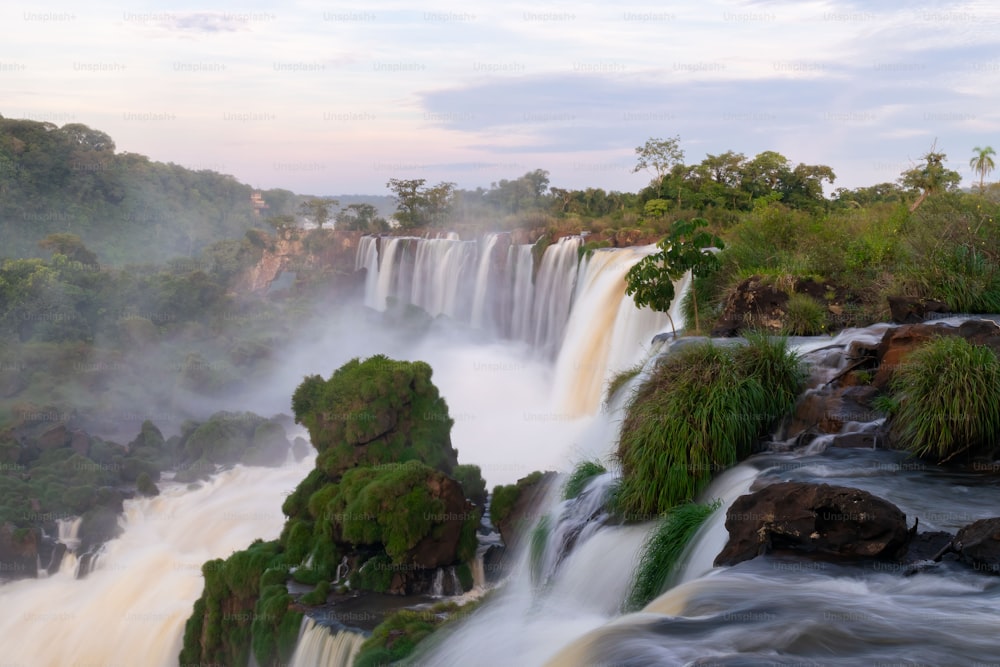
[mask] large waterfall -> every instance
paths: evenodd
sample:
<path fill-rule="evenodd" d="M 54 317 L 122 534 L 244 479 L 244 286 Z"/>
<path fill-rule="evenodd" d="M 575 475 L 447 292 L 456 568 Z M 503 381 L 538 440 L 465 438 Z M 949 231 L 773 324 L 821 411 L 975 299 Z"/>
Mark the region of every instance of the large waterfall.
<path fill-rule="evenodd" d="M 895 572 L 764 558 L 725 569 L 711 566 L 725 539 L 724 508 L 756 482 L 776 479 L 826 482 L 862 488 L 887 498 L 927 528 L 949 530 L 999 512 L 1000 486 L 973 474 L 907 470 L 899 453 L 865 450 L 822 450 L 822 439 L 809 451 L 757 455 L 715 479 L 701 499 L 723 501 L 685 551 L 671 588 L 638 613 L 622 614 L 637 561 L 652 525 L 618 526 L 603 523 L 602 501 L 614 482 L 613 473 L 596 477 L 576 500 L 563 500 L 557 483 L 541 508 L 536 549 L 513 554 L 512 576 L 478 611 L 427 640 L 413 660 L 426 665 L 719 665 L 996 664 L 1000 648 L 994 632 L 1000 612 L 1000 581 L 943 563 L 906 578 Z M 652 248 L 601 249 L 580 256 L 583 239 L 570 236 L 544 248 L 512 243 L 501 233 L 478 240 L 364 237 L 355 266 L 367 270 L 363 303 L 377 311 L 408 303 L 439 318 L 426 336 L 415 339 L 356 315 L 329 317 L 329 335 L 289 346 L 285 376 L 275 378 L 272 412 L 287 411 L 290 392 L 305 373 L 328 373 L 352 356 L 380 353 L 428 361 L 455 422 L 452 437 L 462 463 L 479 463 L 489 485 L 509 483 L 537 468 L 567 471 L 580 460 L 611 460 L 627 386 L 607 407 L 601 404 L 608 376 L 639 363 L 653 364 L 652 336 L 671 329 L 666 315 L 636 309 L 624 292 L 623 273 Z M 26 666 L 99 665 L 176 665 L 184 624 L 202 587 L 200 564 L 277 535 L 282 525 L 281 502 L 313 466 L 307 461 L 277 469 L 236 467 L 195 488 L 165 483 L 160 497 L 127 501 L 123 536 L 107 544 L 92 573 L 75 580 L 70 559 L 50 578 L 0 584 L 2 664 Z M 293 665 L 348 665 L 361 637 L 305 621 Z M 796 344 L 822 376 L 832 377 L 852 340 L 877 341 L 885 325 L 828 338 L 801 339 Z M 63 542 L 76 539 L 73 522 L 59 526 Z M 684 325 L 676 306 L 671 318 L 678 328 Z"/>

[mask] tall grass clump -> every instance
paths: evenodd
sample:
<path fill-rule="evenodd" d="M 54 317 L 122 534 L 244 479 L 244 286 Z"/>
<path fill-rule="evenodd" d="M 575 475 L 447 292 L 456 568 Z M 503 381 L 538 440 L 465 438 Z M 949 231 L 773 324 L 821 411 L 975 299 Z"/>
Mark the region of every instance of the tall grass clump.
<path fill-rule="evenodd" d="M 626 603 L 626 611 L 636 611 L 644 607 L 662 592 L 672 577 L 676 575 L 680 557 L 686 547 L 698 530 L 715 510 L 721 505 L 717 501 L 709 505 L 705 504 L 687 503 L 674 508 L 665 516 L 644 545 L 642 557 L 636 570 L 634 582 L 629 598 Z"/>
<path fill-rule="evenodd" d="M 577 465 L 569 477 L 563 489 L 563 499 L 568 500 L 576 498 L 581 494 L 591 480 L 595 477 L 607 472 L 606 468 L 598 462 L 594 461 L 583 461 Z"/>
<path fill-rule="evenodd" d="M 621 430 L 617 455 L 622 471 L 621 489 L 616 498 L 617 507 L 627 519 L 640 520 L 657 516 L 694 497 L 707 485 L 714 472 L 726 469 L 749 455 L 756 441 L 767 432 L 772 423 L 792 408 L 804 378 L 797 356 L 788 349 L 784 341 L 773 342 L 762 335 L 751 335 L 747 345 L 735 348 L 726 348 L 707 343 L 687 346 L 665 358 L 629 402 Z"/>
<path fill-rule="evenodd" d="M 618 372 L 608 381 L 605 402 L 610 403 L 619 390 L 640 373 L 643 367 L 643 363 L 637 363 L 636 365 Z"/>
<path fill-rule="evenodd" d="M 891 386 L 899 405 L 892 421 L 892 431 L 898 445 L 920 457 L 945 462 L 961 454 L 971 456 L 993 456 L 1000 445 L 1000 360 L 990 348 L 971 344 L 963 338 L 956 336 L 943 336 L 932 340 L 911 353 L 904 364 L 896 371 Z"/>
<path fill-rule="evenodd" d="M 786 304 L 785 329 L 789 335 L 807 336 L 818 335 L 824 331 L 827 323 L 826 310 L 822 304 L 806 294 L 797 293 L 790 296 Z"/>

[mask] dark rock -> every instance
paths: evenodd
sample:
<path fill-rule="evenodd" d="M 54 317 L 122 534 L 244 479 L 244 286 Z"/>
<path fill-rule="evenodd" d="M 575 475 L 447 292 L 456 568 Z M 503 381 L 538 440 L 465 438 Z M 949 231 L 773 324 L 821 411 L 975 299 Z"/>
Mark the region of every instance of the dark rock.
<path fill-rule="evenodd" d="M 915 349 L 925 344 L 935 337 L 950 335 L 961 336 L 973 345 L 986 345 L 1000 355 L 1000 326 L 989 320 L 968 320 L 957 327 L 943 324 L 921 324 L 905 325 L 886 331 L 878 347 L 878 371 L 873 381 L 874 387 L 885 390 L 895 371 Z"/>
<path fill-rule="evenodd" d="M 820 484 L 784 482 L 771 485 L 737 499 L 727 512 L 726 527 L 729 533 L 729 541 L 715 560 L 715 566 L 732 565 L 772 551 L 788 550 L 808 553 L 826 558 L 898 560 L 907 546 L 910 536 L 907 529 L 906 516 L 894 505 L 863 490 Z"/>
<path fill-rule="evenodd" d="M 980 519 L 960 529 L 956 535 L 953 543 L 955 551 L 959 553 L 959 559 L 977 570 L 1000 575 L 1000 518 Z"/>
<path fill-rule="evenodd" d="M 933 300 L 901 296 L 889 296 L 888 300 L 892 322 L 899 324 L 909 324 L 923 322 L 929 313 L 949 313 L 948 305 L 942 302 Z"/>
<path fill-rule="evenodd" d="M 311 448 L 308 441 L 300 436 L 296 436 L 292 443 L 292 452 L 296 462 L 300 461 L 310 454 Z"/>
<path fill-rule="evenodd" d="M 39 539 L 39 532 L 34 529 L 17 528 L 12 524 L 6 523 L 0 526 L 0 580 L 7 579 L 37 578 Z"/>
<path fill-rule="evenodd" d="M 549 470 L 534 478 L 530 476 L 517 481 L 518 495 L 509 512 L 504 516 L 498 519 L 491 514 L 491 519 L 500 534 L 505 545 L 509 548 L 513 548 L 518 542 L 523 533 L 527 531 L 539 518 L 539 507 L 544 500 L 550 484 L 558 477 L 557 473 Z"/>
<path fill-rule="evenodd" d="M 89 454 L 91 443 L 91 438 L 85 431 L 77 429 L 71 433 L 70 442 L 70 446 L 75 452 L 81 456 L 87 457 Z"/>
<path fill-rule="evenodd" d="M 831 447 L 844 448 L 853 448 L 876 449 L 880 442 L 884 443 L 884 438 L 879 438 L 878 432 L 855 432 L 853 433 L 845 433 L 836 435 L 830 444 Z"/>
<path fill-rule="evenodd" d="M 952 534 L 942 531 L 931 531 L 917 534 L 911 540 L 904 560 L 908 562 L 915 562 L 919 561 L 932 560 L 940 554 L 952 541 L 954 537 Z"/>
<path fill-rule="evenodd" d="M 484 577 L 487 584 L 495 584 L 502 580 L 509 570 L 509 565 L 507 555 L 507 549 L 501 545 L 490 545 L 483 554 L 483 563 Z"/>

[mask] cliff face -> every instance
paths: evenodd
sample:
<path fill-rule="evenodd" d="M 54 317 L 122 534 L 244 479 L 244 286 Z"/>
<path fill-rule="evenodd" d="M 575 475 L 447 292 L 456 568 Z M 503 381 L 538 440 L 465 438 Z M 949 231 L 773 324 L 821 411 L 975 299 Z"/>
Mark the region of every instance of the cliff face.
<path fill-rule="evenodd" d="M 238 292 L 264 292 L 283 271 L 305 271 L 349 275 L 354 272 L 356 251 L 363 232 L 324 230 L 288 230 L 281 233 L 271 246 L 264 248 L 260 261 L 241 275 L 236 284 Z"/>

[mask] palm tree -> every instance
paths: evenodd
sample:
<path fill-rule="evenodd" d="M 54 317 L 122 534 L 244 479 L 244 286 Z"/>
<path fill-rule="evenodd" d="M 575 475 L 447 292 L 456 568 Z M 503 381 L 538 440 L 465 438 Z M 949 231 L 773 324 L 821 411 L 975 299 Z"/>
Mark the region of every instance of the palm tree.
<path fill-rule="evenodd" d="M 984 192 L 984 182 L 985 176 L 995 168 L 995 163 L 991 156 L 996 154 L 993 148 L 989 146 L 982 148 L 977 146 L 973 150 L 976 155 L 970 161 L 970 166 L 980 177 L 979 189 L 981 194 Z"/>

